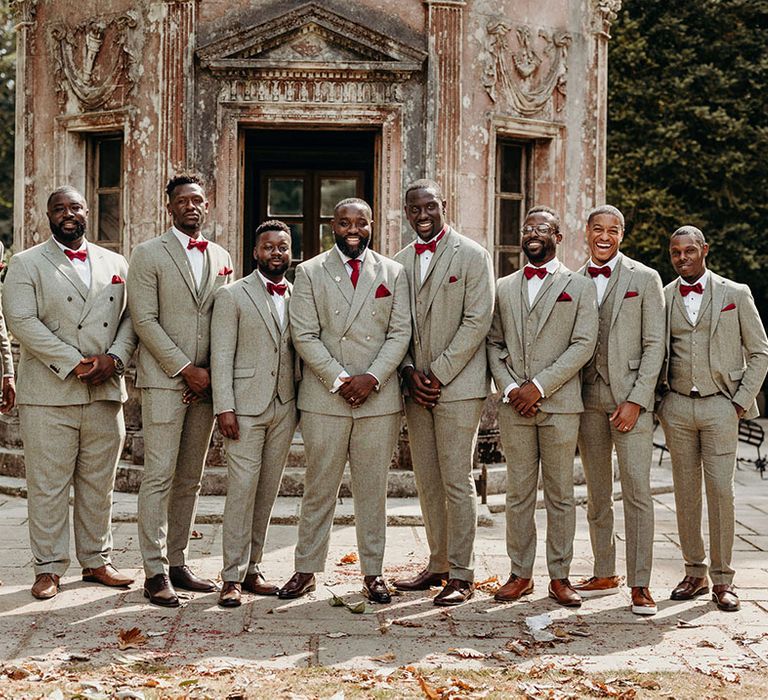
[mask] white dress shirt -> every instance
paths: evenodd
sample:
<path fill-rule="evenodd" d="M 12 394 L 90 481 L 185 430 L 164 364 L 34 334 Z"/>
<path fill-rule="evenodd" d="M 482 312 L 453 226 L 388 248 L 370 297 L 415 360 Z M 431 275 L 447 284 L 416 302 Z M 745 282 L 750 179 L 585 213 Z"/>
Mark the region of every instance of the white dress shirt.
<path fill-rule="evenodd" d="M 598 306 L 601 305 L 610 280 L 610 278 L 600 274 L 592 278 L 592 279 L 596 287 Z M 601 267 L 609 266 L 612 275 L 614 273 L 616 266 L 622 254 L 619 251 L 612 259 L 605 263 L 596 263 L 590 258 L 588 266 L 601 268 Z"/>
<path fill-rule="evenodd" d="M 697 323 L 703 295 L 692 291 L 687 295 L 681 298 L 689 319 L 694 326 Z M 701 283 L 702 291 L 706 289 L 708 278 L 707 270 L 703 275 L 692 284 Z M 678 283 L 688 285 L 686 281 L 678 277 Z"/>
<path fill-rule="evenodd" d="M 271 295 L 271 298 L 276 308 L 278 316 L 280 320 L 281 327 L 284 326 L 285 320 L 285 305 L 286 303 L 285 296 L 276 293 Z M 266 289 L 268 284 L 285 284 L 285 279 L 283 278 L 278 282 L 274 283 L 266 278 L 258 269 L 257 271 L 258 277 L 260 278 Z"/>
<path fill-rule="evenodd" d="M 53 239 L 57 246 L 63 251 L 78 252 L 82 251 L 87 253 L 86 260 L 73 259 L 69 261 L 76 271 L 86 287 L 90 289 L 91 278 L 90 255 L 88 254 L 87 243 L 85 239 L 77 250 L 74 250 L 62 244 L 54 237 Z"/>
<path fill-rule="evenodd" d="M 178 230 L 175 226 L 172 226 L 172 231 L 182 246 L 189 262 L 196 286 L 199 290 L 203 273 L 205 260 L 205 254 L 199 248 L 195 247 L 188 249 L 188 243 L 192 238 Z M 196 240 L 205 240 L 201 234 Z"/>
<path fill-rule="evenodd" d="M 422 282 L 426 276 L 431 261 L 437 251 L 437 248 L 434 253 L 429 250 L 425 250 L 419 257 L 420 269 L 420 282 Z M 447 231 L 447 226 L 444 226 L 442 230 L 434 238 L 436 245 L 439 245 L 441 239 Z M 416 242 L 421 243 L 429 243 L 429 241 L 425 241 L 419 238 Z"/>

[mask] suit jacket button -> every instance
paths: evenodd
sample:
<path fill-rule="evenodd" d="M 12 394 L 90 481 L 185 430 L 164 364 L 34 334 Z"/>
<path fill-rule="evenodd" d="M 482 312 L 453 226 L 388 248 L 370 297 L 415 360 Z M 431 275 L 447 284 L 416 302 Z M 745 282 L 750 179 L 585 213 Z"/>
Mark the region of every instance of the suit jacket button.
<path fill-rule="evenodd" d="M 108 327 L 108 322 L 104 322 L 103 325 L 105 328 Z"/>
<path fill-rule="evenodd" d="M 109 298 L 110 302 L 114 301 L 114 297 L 113 296 L 109 296 L 111 297 Z"/>
<path fill-rule="evenodd" d="M 78 330 L 82 329 L 82 325 L 78 325 L 77 328 Z"/>
<path fill-rule="evenodd" d="M 68 296 L 67 299 L 68 302 L 71 302 L 72 301 L 72 297 L 70 296 Z"/>

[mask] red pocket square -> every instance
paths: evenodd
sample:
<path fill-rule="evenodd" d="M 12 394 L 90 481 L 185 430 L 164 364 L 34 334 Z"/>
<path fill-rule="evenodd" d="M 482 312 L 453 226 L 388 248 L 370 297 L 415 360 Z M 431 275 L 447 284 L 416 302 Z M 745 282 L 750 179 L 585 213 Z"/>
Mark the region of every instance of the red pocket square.
<path fill-rule="evenodd" d="M 736 309 L 736 307 L 735 303 L 730 303 L 724 307 L 721 312 L 724 312 Z"/>
<path fill-rule="evenodd" d="M 126 282 L 125 281 L 121 276 L 117 275 L 113 275 L 111 283 L 114 284 L 123 284 Z"/>
<path fill-rule="evenodd" d="M 391 296 L 391 292 L 388 289 L 384 284 L 380 284 L 375 293 L 375 298 L 377 299 Z"/>
<path fill-rule="evenodd" d="M 449 284 L 452 283 L 454 283 L 458 281 L 458 279 L 457 277 L 452 275 L 449 279 Z"/>
<path fill-rule="evenodd" d="M 631 298 L 638 297 L 639 293 L 637 291 L 629 290 L 631 291 L 627 291 L 624 297 L 625 298 Z"/>
<path fill-rule="evenodd" d="M 234 271 L 230 268 L 226 266 L 225 266 L 218 272 L 218 276 L 226 276 L 230 275 Z"/>
<path fill-rule="evenodd" d="M 566 292 L 565 291 L 560 294 L 556 301 L 559 302 L 568 302 L 572 301 L 572 297 Z"/>

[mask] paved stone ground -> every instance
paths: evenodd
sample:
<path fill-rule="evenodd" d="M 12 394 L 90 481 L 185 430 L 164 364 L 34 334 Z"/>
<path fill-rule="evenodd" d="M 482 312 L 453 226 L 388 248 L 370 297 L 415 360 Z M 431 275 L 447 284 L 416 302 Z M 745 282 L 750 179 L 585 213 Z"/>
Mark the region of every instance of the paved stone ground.
<path fill-rule="evenodd" d="M 395 668 L 406 664 L 448 668 L 495 668 L 512 665 L 519 669 L 551 662 L 558 668 L 591 671 L 691 671 L 732 673 L 740 668 L 768 672 L 768 481 L 747 465 L 736 474 L 737 519 L 735 565 L 742 610 L 732 614 L 720 613 L 706 596 L 694 602 L 670 602 L 667 595 L 683 574 L 676 530 L 673 495 L 658 480 L 669 482 L 666 464 L 655 473 L 656 545 L 652 590 L 659 604 L 659 614 L 649 619 L 630 614 L 628 592 L 587 602 L 579 609 L 562 609 L 547 598 L 544 553 L 545 512 L 537 510 L 539 541 L 534 594 L 523 602 L 499 606 L 486 592 L 478 592 L 470 603 L 448 611 L 432 606 L 430 594 L 403 594 L 387 606 L 368 606 L 365 615 L 329 605 L 331 590 L 352 604 L 362 600 L 358 567 L 335 564 L 356 546 L 353 526 L 335 526 L 326 573 L 320 576 L 317 592 L 295 602 L 245 595 L 245 605 L 232 611 L 216 607 L 216 594 L 191 596 L 179 610 L 166 610 L 147 605 L 141 591 L 142 576 L 135 523 L 115 523 L 115 565 L 137 575 L 137 582 L 127 592 L 81 583 L 76 565 L 71 566 L 60 594 L 52 601 L 35 601 L 28 592 L 33 578 L 27 537 L 26 500 L 9 495 L 0 496 L 0 579 L 0 660 L 6 664 L 36 663 L 37 667 L 55 669 L 86 657 L 96 667 L 143 661 L 167 665 L 194 664 L 201 668 L 245 664 L 266 669 L 325 665 L 337 668 Z M 426 561 L 427 548 L 422 526 L 390 527 L 385 572 L 389 578 L 419 570 Z M 503 514 L 489 514 L 489 525 L 477 530 L 477 580 L 507 577 Z M 271 580 L 281 584 L 291 575 L 295 525 L 272 525 L 263 569 Z M 190 563 L 197 572 L 215 578 L 221 565 L 221 525 L 210 523 L 195 526 L 201 537 L 191 542 Z M 591 555 L 584 506 L 579 506 L 572 579 L 591 573 Z M 526 617 L 546 615 L 556 641 L 532 645 Z M 137 649 L 119 650 L 118 631 L 138 627 L 149 640 Z M 617 503 L 618 531 L 623 531 L 623 507 Z M 619 569 L 625 567 L 621 542 Z"/>

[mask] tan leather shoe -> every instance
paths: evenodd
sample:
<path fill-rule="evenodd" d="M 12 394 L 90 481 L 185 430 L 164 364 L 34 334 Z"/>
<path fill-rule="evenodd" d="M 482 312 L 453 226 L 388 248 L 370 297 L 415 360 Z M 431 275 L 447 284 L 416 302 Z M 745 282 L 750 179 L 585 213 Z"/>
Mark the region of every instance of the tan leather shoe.
<path fill-rule="evenodd" d="M 174 587 L 189 591 L 200 592 L 212 592 L 220 590 L 218 586 L 214 581 L 208 579 L 204 579 L 195 575 L 187 565 L 169 567 L 169 578 Z"/>
<path fill-rule="evenodd" d="M 605 577 L 592 577 L 578 582 L 573 588 L 582 598 L 592 598 L 615 594 L 619 594 L 622 581 L 622 578 L 617 576 Z"/>
<path fill-rule="evenodd" d="M 552 579 L 549 584 L 548 593 L 549 597 L 554 600 L 559 604 L 568 607 L 578 607 L 582 605 L 582 600 L 580 596 L 573 588 L 570 583 L 569 579 Z"/>
<path fill-rule="evenodd" d="M 648 587 L 631 587 L 631 593 L 632 603 L 631 608 L 631 612 L 638 615 L 655 615 L 658 610 L 657 606 L 650 593 Z"/>
<path fill-rule="evenodd" d="M 454 578 L 448 580 L 441 592 L 437 594 L 433 600 L 434 605 L 439 606 L 453 606 L 461 604 L 465 602 L 471 598 L 474 592 L 474 583 L 472 582 Z"/>
<path fill-rule="evenodd" d="M 56 574 L 46 572 L 36 575 L 34 583 L 30 591 L 34 597 L 41 600 L 49 599 L 55 597 L 59 591 L 59 585 L 60 577 Z"/>
<path fill-rule="evenodd" d="M 276 585 L 267 583 L 263 575 L 259 572 L 255 572 L 247 575 L 242 583 L 242 589 L 257 595 L 264 596 L 272 596 L 277 595 L 279 589 Z"/>
<path fill-rule="evenodd" d="M 143 596 L 149 599 L 150 603 L 163 607 L 180 607 L 180 602 L 173 586 L 170 581 L 168 576 L 164 574 L 159 574 L 146 579 L 143 588 Z"/>
<path fill-rule="evenodd" d="M 316 581 L 313 573 L 309 573 L 295 572 L 291 578 L 277 593 L 278 597 L 282 599 L 292 599 L 301 597 L 316 589 Z"/>
<path fill-rule="evenodd" d="M 534 589 L 533 580 L 519 577 L 512 573 L 506 583 L 498 589 L 494 596 L 494 600 L 501 602 L 511 602 L 519 600 L 520 597 L 532 593 Z"/>
<path fill-rule="evenodd" d="M 134 582 L 134 578 L 120 572 L 110 563 L 97 568 L 86 568 L 82 570 L 82 580 L 86 582 L 92 582 L 111 587 L 127 587 Z"/>
<path fill-rule="evenodd" d="M 443 586 L 444 582 L 448 580 L 448 573 L 437 573 L 424 569 L 411 579 L 403 579 L 394 581 L 393 584 L 398 590 L 405 591 L 420 591 L 427 590 L 433 587 Z"/>
<path fill-rule="evenodd" d="M 222 586 L 218 601 L 218 605 L 222 607 L 237 607 L 241 605 L 241 593 L 242 587 L 239 582 L 225 581 Z"/>
<path fill-rule="evenodd" d="M 718 584 L 713 586 L 712 599 L 720 610 L 727 612 L 734 612 L 740 609 L 740 602 L 731 585 L 729 584 Z"/>
<path fill-rule="evenodd" d="M 689 576 L 685 576 L 683 580 L 672 590 L 670 597 L 671 600 L 690 600 L 698 596 L 708 593 L 709 591 L 706 578 L 701 578 Z"/>

